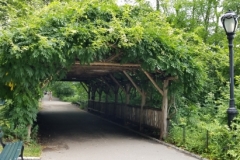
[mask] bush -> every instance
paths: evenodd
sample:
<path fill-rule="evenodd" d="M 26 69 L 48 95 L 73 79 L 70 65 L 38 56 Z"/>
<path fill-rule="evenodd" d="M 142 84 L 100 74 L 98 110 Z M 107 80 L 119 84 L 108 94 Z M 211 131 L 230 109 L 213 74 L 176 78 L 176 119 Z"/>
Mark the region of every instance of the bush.
<path fill-rule="evenodd" d="M 49 88 L 51 88 L 56 96 L 60 98 L 65 97 L 69 97 L 74 95 L 74 90 L 72 84 L 68 82 L 56 82 Z"/>
<path fill-rule="evenodd" d="M 171 122 L 171 126 L 167 140 L 167 141 L 185 149 L 192 152 L 199 154 L 212 160 L 240 160 L 240 154 L 239 150 L 240 146 L 239 140 L 240 142 L 240 122 L 237 117 L 232 124 L 232 130 L 227 125 L 227 117 L 226 111 L 228 107 L 228 102 L 225 98 L 224 94 L 222 99 L 214 100 L 213 94 L 209 94 L 205 99 L 206 103 L 203 107 L 197 105 L 193 105 L 185 106 L 185 108 L 180 108 L 176 115 L 176 119 Z"/>

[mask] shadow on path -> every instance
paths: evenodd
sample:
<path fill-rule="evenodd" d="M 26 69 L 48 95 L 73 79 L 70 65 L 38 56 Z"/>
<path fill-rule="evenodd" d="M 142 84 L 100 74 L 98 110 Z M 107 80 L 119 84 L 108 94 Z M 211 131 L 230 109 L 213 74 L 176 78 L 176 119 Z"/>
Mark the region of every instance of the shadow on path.
<path fill-rule="evenodd" d="M 47 101 L 47 97 L 43 97 L 42 109 L 38 115 L 38 121 L 40 137 L 40 141 L 43 147 L 43 152 L 41 158 L 43 160 L 113 160 L 141 160 L 177 160 L 194 160 L 195 158 L 190 157 L 171 148 L 169 148 L 154 141 L 147 139 L 107 121 L 79 109 L 78 107 L 66 102 L 62 102 L 56 99 L 52 101 Z"/>

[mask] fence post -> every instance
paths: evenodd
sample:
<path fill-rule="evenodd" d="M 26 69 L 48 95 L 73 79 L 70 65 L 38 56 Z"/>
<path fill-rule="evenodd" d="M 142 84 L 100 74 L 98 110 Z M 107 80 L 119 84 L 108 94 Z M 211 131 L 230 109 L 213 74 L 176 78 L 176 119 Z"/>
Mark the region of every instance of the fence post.
<path fill-rule="evenodd" d="M 183 126 L 183 145 L 185 145 L 186 139 L 186 128 L 184 124 Z"/>
<path fill-rule="evenodd" d="M 207 129 L 206 134 L 206 146 L 207 152 L 208 154 L 208 150 L 209 140 L 209 131 Z"/>

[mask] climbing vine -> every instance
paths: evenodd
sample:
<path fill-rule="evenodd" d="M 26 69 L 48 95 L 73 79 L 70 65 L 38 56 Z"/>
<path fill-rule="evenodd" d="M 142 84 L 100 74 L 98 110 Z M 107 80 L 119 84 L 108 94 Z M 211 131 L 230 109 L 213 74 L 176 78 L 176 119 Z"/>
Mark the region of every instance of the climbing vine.
<path fill-rule="evenodd" d="M 179 84 L 188 83 L 188 90 L 200 89 L 203 73 L 200 65 L 191 56 L 194 52 L 191 46 L 186 46 L 186 41 L 183 37 L 183 32 L 172 28 L 166 21 L 164 16 L 154 10 L 143 2 L 136 3 L 136 5 L 126 5 L 120 6 L 113 0 L 91 0 L 87 1 L 53 1 L 46 5 L 32 5 L 24 1 L 28 7 L 24 8 L 28 14 L 23 14 L 20 16 L 13 16 L 15 21 L 9 21 L 9 23 L 0 29 L 0 80 L 1 90 L 0 97 L 7 99 L 12 99 L 13 103 L 7 108 L 8 117 L 13 120 L 12 129 L 16 128 L 20 124 L 26 127 L 33 124 L 36 119 L 36 115 L 38 111 L 38 101 L 42 94 L 42 87 L 54 80 L 58 80 L 63 78 L 73 63 L 77 60 L 82 64 L 86 64 L 96 61 L 100 61 L 111 55 L 119 52 L 123 53 L 121 59 L 122 63 L 130 62 L 133 63 L 140 63 L 142 67 L 149 71 L 161 70 L 165 72 L 164 77 L 171 76 L 179 76 Z M 32 10 L 36 6 L 40 7 L 36 10 Z"/>

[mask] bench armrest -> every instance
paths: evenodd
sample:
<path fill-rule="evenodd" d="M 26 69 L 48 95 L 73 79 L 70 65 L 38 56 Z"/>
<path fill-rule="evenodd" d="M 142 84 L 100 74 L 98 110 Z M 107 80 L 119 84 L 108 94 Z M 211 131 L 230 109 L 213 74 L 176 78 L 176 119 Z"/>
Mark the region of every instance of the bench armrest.
<path fill-rule="evenodd" d="M 2 138 L 3 140 L 3 136 L 4 134 L 1 127 L 0 128 L 0 143 L 4 149 L 5 145 L 5 143 L 4 145 Z"/>

